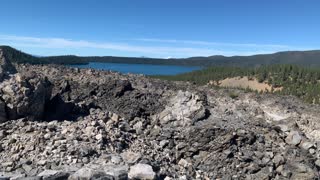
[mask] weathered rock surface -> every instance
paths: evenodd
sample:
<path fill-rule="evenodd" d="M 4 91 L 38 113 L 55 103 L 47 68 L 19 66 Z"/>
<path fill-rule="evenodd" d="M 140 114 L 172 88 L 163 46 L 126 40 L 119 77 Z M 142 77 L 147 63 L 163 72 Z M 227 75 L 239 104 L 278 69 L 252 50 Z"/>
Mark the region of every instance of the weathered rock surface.
<path fill-rule="evenodd" d="M 196 87 L 187 83 L 175 83 L 151 79 L 136 75 L 124 75 L 112 72 L 68 68 L 60 66 L 48 66 L 16 65 L 17 72 L 9 72 L 0 83 L 0 177 L 6 179 L 144 179 L 319 179 L 320 155 L 319 133 L 320 125 L 319 106 L 305 104 L 292 97 L 283 97 L 272 95 L 260 95 L 233 90 L 240 96 L 232 100 L 228 95 L 231 90 L 223 89 L 215 90 L 208 87 Z"/>
<path fill-rule="evenodd" d="M 205 108 L 206 102 L 205 96 L 202 96 L 202 100 L 199 95 L 186 91 L 187 92 L 178 91 L 177 95 L 172 98 L 166 107 L 164 111 L 163 111 L 159 114 L 153 117 L 155 118 L 153 119 L 160 120 L 160 124 L 164 124 L 171 123 L 176 126 L 188 126 L 192 125 L 197 121 L 203 119 L 205 119 L 208 114 L 208 110 Z"/>
<path fill-rule="evenodd" d="M 6 78 L 11 74 L 12 74 L 16 73 L 16 69 L 12 64 L 5 56 L 2 50 L 0 48 L 0 82 L 4 80 Z"/>
<path fill-rule="evenodd" d="M 6 110 L 8 119 L 16 119 L 24 117 L 28 117 L 30 119 L 43 119 L 45 110 L 45 105 L 49 100 L 51 95 L 51 91 L 52 87 L 50 82 L 45 78 L 38 77 L 35 72 L 25 72 L 27 73 L 17 74 L 13 75 L 11 78 L 4 81 L 0 84 L 1 96 L 3 100 L 6 105 Z"/>

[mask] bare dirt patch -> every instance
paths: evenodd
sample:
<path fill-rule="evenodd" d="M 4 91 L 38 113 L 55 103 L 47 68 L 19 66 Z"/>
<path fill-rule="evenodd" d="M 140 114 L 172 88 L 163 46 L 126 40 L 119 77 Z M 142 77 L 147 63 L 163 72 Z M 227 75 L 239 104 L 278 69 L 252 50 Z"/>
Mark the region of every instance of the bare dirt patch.
<path fill-rule="evenodd" d="M 264 82 L 260 83 L 257 79 L 253 78 L 249 78 L 245 76 L 243 77 L 241 77 L 227 78 L 218 82 L 218 83 L 214 81 L 210 81 L 209 84 L 214 85 L 216 85 L 222 87 L 242 88 L 248 88 L 254 90 L 265 92 L 267 91 L 271 92 L 272 90 L 275 91 L 281 91 L 282 89 L 282 87 L 273 87 L 266 82 Z"/>

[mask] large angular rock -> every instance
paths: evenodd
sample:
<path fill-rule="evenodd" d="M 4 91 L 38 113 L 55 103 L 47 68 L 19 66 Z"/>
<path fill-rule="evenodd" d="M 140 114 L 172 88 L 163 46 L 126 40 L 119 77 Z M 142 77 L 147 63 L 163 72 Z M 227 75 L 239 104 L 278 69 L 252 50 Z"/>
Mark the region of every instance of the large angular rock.
<path fill-rule="evenodd" d="M 6 104 L 7 114 L 8 119 L 16 119 L 26 117 L 31 120 L 42 120 L 44 115 L 45 109 L 45 105 L 49 100 L 51 95 L 51 91 L 52 87 L 50 82 L 45 78 L 39 77 L 35 73 L 31 73 L 21 74 L 16 74 L 9 79 L 4 81 L 0 85 L 0 89 L 2 92 L 2 98 Z"/>
<path fill-rule="evenodd" d="M 135 165 L 130 167 L 130 170 L 128 176 L 131 179 L 136 179 L 151 180 L 155 179 L 156 174 L 155 173 L 150 165 L 146 164 L 137 164 Z"/>
<path fill-rule="evenodd" d="M 205 99 L 200 97 L 200 96 L 187 91 L 186 92 L 180 91 L 179 91 L 176 96 L 171 99 L 169 103 L 166 107 L 164 111 L 163 111 L 159 114 L 154 116 L 154 119 L 159 119 L 161 124 L 173 123 L 175 125 L 182 126 L 186 126 L 191 125 L 195 122 L 206 117 L 208 114 L 207 110 L 204 105 L 206 104 Z"/>

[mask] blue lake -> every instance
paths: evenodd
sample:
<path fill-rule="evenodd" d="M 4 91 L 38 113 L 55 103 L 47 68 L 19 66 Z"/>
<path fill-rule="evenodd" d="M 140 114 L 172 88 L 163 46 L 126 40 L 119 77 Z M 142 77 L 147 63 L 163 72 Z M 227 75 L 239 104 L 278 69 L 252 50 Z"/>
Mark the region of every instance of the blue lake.
<path fill-rule="evenodd" d="M 123 73 L 146 74 L 144 75 L 174 75 L 189 72 L 196 70 L 203 69 L 200 67 L 178 66 L 168 65 L 159 65 L 139 64 L 133 64 L 113 63 L 104 63 L 92 62 L 86 65 L 70 65 L 71 67 L 86 68 L 91 68 L 101 70 L 108 70 L 117 71 Z"/>

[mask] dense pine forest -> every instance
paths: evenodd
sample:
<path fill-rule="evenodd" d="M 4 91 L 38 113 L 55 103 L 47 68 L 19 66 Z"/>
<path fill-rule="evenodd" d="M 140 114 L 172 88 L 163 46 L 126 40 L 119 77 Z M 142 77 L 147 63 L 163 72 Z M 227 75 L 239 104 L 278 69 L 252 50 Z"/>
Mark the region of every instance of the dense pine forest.
<path fill-rule="evenodd" d="M 305 67 L 294 65 L 272 65 L 268 66 L 263 66 L 255 68 L 245 67 L 210 67 L 206 69 L 178 75 L 172 76 L 151 76 L 157 78 L 168 80 L 181 81 L 187 81 L 195 83 L 200 85 L 204 85 L 211 81 L 219 81 L 227 78 L 247 76 L 250 80 L 254 78 L 261 82 L 266 82 L 274 87 L 282 87 L 282 91 L 273 91 L 273 93 L 277 93 L 285 95 L 293 95 L 297 96 L 310 103 L 320 104 L 320 68 Z"/>

